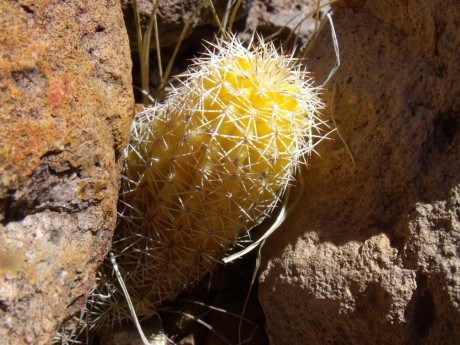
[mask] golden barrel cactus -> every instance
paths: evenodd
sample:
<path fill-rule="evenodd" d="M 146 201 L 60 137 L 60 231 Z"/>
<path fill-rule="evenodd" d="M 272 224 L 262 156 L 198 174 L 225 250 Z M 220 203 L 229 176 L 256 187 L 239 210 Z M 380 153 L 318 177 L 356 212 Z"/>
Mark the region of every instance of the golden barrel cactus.
<path fill-rule="evenodd" d="M 306 73 L 295 58 L 283 56 L 270 43 L 253 43 L 248 49 L 234 37 L 228 42 L 220 40 L 209 48 L 207 55 L 194 61 L 187 74 L 180 76 L 179 82 L 164 102 L 142 112 L 135 117 L 126 153 L 122 184 L 120 220 L 113 249 L 137 315 L 152 315 L 161 301 L 173 298 L 188 285 L 210 271 L 237 239 L 268 216 L 293 181 L 297 169 L 311 151 L 322 122 L 317 116 L 321 105 L 317 89 L 311 86 Z M 99 286 L 91 297 L 93 302 L 89 307 L 94 320 L 110 325 L 129 316 L 129 310 L 115 280 L 101 273 Z"/>

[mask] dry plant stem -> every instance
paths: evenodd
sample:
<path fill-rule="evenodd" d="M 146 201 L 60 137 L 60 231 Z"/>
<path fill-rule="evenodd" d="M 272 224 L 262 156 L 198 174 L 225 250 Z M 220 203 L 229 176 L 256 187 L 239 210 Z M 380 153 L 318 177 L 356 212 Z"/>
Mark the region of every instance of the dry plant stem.
<path fill-rule="evenodd" d="M 288 206 L 289 200 L 290 189 L 288 187 L 287 191 L 286 196 L 280 211 L 276 218 L 274 222 L 266 232 L 256 241 L 242 250 L 227 257 L 223 258 L 223 263 L 228 263 L 245 255 L 251 251 L 262 245 L 265 241 L 274 231 L 280 227 L 287 217 L 293 210 L 298 200 L 292 205 Z"/>
<path fill-rule="evenodd" d="M 230 30 L 227 30 L 227 27 L 229 15 L 232 5 L 233 0 L 227 0 L 227 4 L 223 19 L 222 20 L 222 26 L 224 34 L 225 35 L 227 35 L 228 32 L 230 32 Z"/>
<path fill-rule="evenodd" d="M 136 327 L 139 334 L 144 345 L 150 345 L 149 341 L 147 340 L 137 317 L 137 315 L 133 305 L 129 294 L 117 265 L 116 260 L 114 255 L 111 251 L 109 254 L 112 265 L 119 283 L 122 289 L 127 302 L 131 313 L 132 319 Z"/>
<path fill-rule="evenodd" d="M 237 12 L 240 6 L 241 6 L 242 0 L 237 0 L 237 1 L 232 12 L 230 20 L 228 27 L 228 32 L 231 32 L 232 30 L 232 26 L 236 17 Z"/>
<path fill-rule="evenodd" d="M 312 42 L 319 31 L 318 32 L 317 27 L 318 23 L 322 23 L 319 16 L 320 9 L 330 5 L 336 2 L 338 0 L 333 0 L 325 3 L 321 3 L 321 1 L 317 1 L 317 8 L 304 14 L 299 13 L 299 14 L 295 16 L 285 23 L 285 27 L 286 26 L 298 17 L 302 15 L 302 19 L 293 27 L 285 41 L 285 44 L 290 44 L 291 39 L 292 41 L 293 33 L 299 28 L 302 23 L 314 14 L 316 18 L 315 23 L 315 28 L 312 39 L 309 41 Z M 283 29 L 279 29 L 279 30 L 265 38 L 267 39 L 272 39 L 279 35 Z M 309 48 L 311 45 L 309 43 Z"/>
<path fill-rule="evenodd" d="M 141 77 L 142 97 L 144 106 L 147 107 L 149 104 L 149 66 L 150 48 L 150 44 L 152 29 L 156 23 L 156 12 L 159 4 L 159 0 L 155 0 L 152 11 L 149 23 L 146 31 L 144 35 L 142 33 L 137 3 L 137 0 L 132 0 L 133 11 L 137 42 L 139 51 L 140 64 L 141 68 Z M 159 46 L 159 42 L 158 38 L 157 29 L 156 30 L 156 36 L 155 34 L 157 49 Z M 159 58 L 160 70 L 160 74 L 162 70 L 161 65 L 161 58 Z"/>
<path fill-rule="evenodd" d="M 204 5 L 207 0 L 202 0 L 198 6 L 194 10 L 186 22 L 182 30 L 172 55 L 169 61 L 158 92 L 162 92 L 169 78 L 173 65 L 181 44 L 185 37 L 188 31 L 191 24 L 191 21 L 204 6 Z"/>
<path fill-rule="evenodd" d="M 219 29 L 221 35 L 223 38 L 226 34 L 226 32 L 219 19 L 213 3 L 212 0 L 207 0 L 212 13 L 214 19 Z"/>
<path fill-rule="evenodd" d="M 142 57 L 141 70 L 142 88 L 149 94 L 149 78 L 150 56 L 150 47 L 151 35 L 153 27 L 156 21 L 156 12 L 159 4 L 159 0 L 155 0 L 150 18 L 150 20 L 145 33 L 143 37 L 142 47 L 142 51 L 140 51 L 141 57 Z M 145 106 L 148 106 L 148 98 L 143 94 L 143 102 Z M 160 44 L 157 42 L 157 46 Z M 158 35 L 155 36 L 158 37 Z"/>
<path fill-rule="evenodd" d="M 181 316 L 194 321 L 201 325 L 210 331 L 215 335 L 224 343 L 228 345 L 232 345 L 232 343 L 225 337 L 220 334 L 208 323 L 201 319 L 196 317 L 192 314 L 181 311 L 170 310 L 169 312 L 172 314 L 180 315 Z"/>
<path fill-rule="evenodd" d="M 322 20 L 320 22 L 316 21 L 315 24 L 315 28 L 316 28 L 319 22 L 319 29 L 316 29 L 315 30 L 309 43 L 304 51 L 302 55 L 303 60 L 304 59 L 309 55 L 311 50 L 314 46 L 314 43 L 316 40 L 318 33 L 322 31 L 323 27 L 326 25 L 326 21 Z M 333 0 L 323 5 L 321 5 L 321 7 L 329 5 L 334 3 L 338 1 L 337 0 Z M 310 16 L 315 13 L 319 14 L 317 13 L 315 9 L 315 12 L 310 12 L 309 14 Z M 304 16 L 302 20 L 302 21 L 307 19 L 308 17 L 309 16 Z"/>
<path fill-rule="evenodd" d="M 314 32 L 316 32 L 318 27 L 318 24 L 320 20 L 320 12 L 321 4 L 321 0 L 318 0 L 317 3 L 316 11 L 315 22 L 315 27 Z"/>
<path fill-rule="evenodd" d="M 239 344 L 242 344 L 242 328 L 244 317 L 244 316 L 254 284 L 260 267 L 261 257 L 261 250 L 265 241 L 261 241 L 257 254 L 256 260 L 251 280 L 249 289 L 246 295 L 238 326 L 238 338 Z"/>
<path fill-rule="evenodd" d="M 155 42 L 157 55 L 157 59 L 158 65 L 159 76 L 162 81 L 163 78 L 163 71 L 161 54 L 159 36 L 158 29 L 158 25 L 156 13 L 154 15 L 154 24 Z"/>
<path fill-rule="evenodd" d="M 231 316 L 236 317 L 242 320 L 242 322 L 245 322 L 253 326 L 258 326 L 254 322 L 249 319 L 245 318 L 243 315 L 230 312 L 224 309 L 215 307 L 215 306 L 205 304 L 205 303 L 198 301 L 185 299 L 181 299 L 181 301 L 184 301 L 188 303 L 198 305 L 204 307 L 208 309 L 222 313 L 227 314 Z"/>
<path fill-rule="evenodd" d="M 338 42 L 333 22 L 330 13 L 327 13 L 327 17 L 330 25 L 331 31 L 331 35 L 335 54 L 336 58 L 336 62 L 335 66 L 331 69 L 327 78 L 323 83 L 322 87 L 328 83 L 335 74 L 338 69 L 339 68 L 341 63 L 340 59 L 340 55 Z"/>

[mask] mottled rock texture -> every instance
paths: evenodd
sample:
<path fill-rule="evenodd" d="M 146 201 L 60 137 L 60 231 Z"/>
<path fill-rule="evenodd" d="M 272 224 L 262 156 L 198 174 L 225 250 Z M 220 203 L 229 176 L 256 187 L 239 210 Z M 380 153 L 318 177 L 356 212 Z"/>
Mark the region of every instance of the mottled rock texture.
<path fill-rule="evenodd" d="M 304 174 L 305 186 L 302 198 L 293 215 L 269 240 L 264 248 L 259 294 L 267 319 L 267 330 L 271 344 L 457 344 L 460 337 L 460 104 L 460 66 L 458 62 L 460 46 L 458 1 L 402 1 L 342 1 L 334 7 L 334 20 L 341 49 L 342 66 L 325 91 L 324 97 L 329 103 L 328 116 L 334 115 L 338 130 L 330 136 L 333 140 L 324 142 L 318 148 L 321 157 L 315 156 Z M 327 26 L 314 45 L 307 62 L 319 84 L 325 79 L 335 59 Z M 339 132 L 353 155 L 355 166 L 339 136 Z"/>
<path fill-rule="evenodd" d="M 156 10 L 157 16 L 157 24 L 160 46 L 171 46 L 178 42 L 184 28 L 187 24 L 188 28 L 184 34 L 184 38 L 188 37 L 193 33 L 196 38 L 196 33 L 200 33 L 206 32 L 212 36 L 218 27 L 216 16 L 221 23 L 227 8 L 227 1 L 211 0 L 215 13 L 210 5 L 209 0 L 160 0 Z M 126 23 L 131 43 L 131 47 L 133 51 L 137 51 L 137 42 L 132 5 L 132 0 L 121 0 Z M 149 24 L 155 1 L 153 0 L 138 0 L 137 2 L 139 15 L 143 31 L 145 32 Z M 240 6 L 237 19 L 241 18 L 247 14 L 247 7 L 251 0 L 244 0 Z M 153 35 L 150 44 L 151 48 L 155 49 L 156 46 Z M 195 40 L 196 48 L 201 44 L 199 40 Z"/>
<path fill-rule="evenodd" d="M 319 12 L 317 12 L 317 0 L 251 0 L 249 5 L 248 15 L 245 21 L 245 31 L 248 33 L 256 32 L 265 36 L 274 36 L 279 39 L 285 45 L 286 39 L 292 36 L 296 39 L 296 50 L 301 45 L 308 42 L 315 30 L 316 24 L 320 24 L 316 20 L 316 13 L 321 15 L 322 11 L 329 10 L 330 6 L 326 5 L 321 7 Z"/>
<path fill-rule="evenodd" d="M 246 33 L 248 38 L 256 31 L 260 34 L 274 35 L 274 34 L 287 36 L 291 33 L 296 33 L 298 39 L 306 41 L 310 38 L 315 28 L 315 18 L 312 11 L 316 11 L 316 0 L 243 0 L 239 6 L 233 22 L 232 26 L 239 34 Z M 227 8 L 227 1 L 212 1 L 215 11 L 215 15 L 208 0 L 160 0 L 157 9 L 157 20 L 158 34 L 161 47 L 171 46 L 177 43 L 185 26 L 189 25 L 184 37 L 189 38 L 184 46 L 194 44 L 195 48 L 201 48 L 200 40 L 204 37 L 208 40 L 212 40 L 214 36 L 219 35 L 219 28 L 216 15 L 222 25 L 225 17 L 229 23 L 235 6 L 230 8 L 229 14 L 225 16 Z M 137 41 L 131 0 L 122 0 L 122 7 L 130 39 L 132 51 L 137 51 Z M 140 20 L 144 33 L 149 24 L 155 1 L 151 0 L 137 0 Z M 156 49 L 153 35 L 150 44 L 151 48 Z M 321 6 L 321 11 L 328 10 L 329 6 Z"/>
<path fill-rule="evenodd" d="M 49 344 L 52 334 L 63 319 L 79 310 L 84 303 L 85 296 L 91 287 L 95 270 L 109 248 L 116 217 L 118 158 L 125 143 L 132 115 L 133 104 L 129 45 L 120 5 L 117 0 L 73 2 L 51 1 L 0 1 L 0 6 L 0 295 L 0 337 L 2 344 Z"/>

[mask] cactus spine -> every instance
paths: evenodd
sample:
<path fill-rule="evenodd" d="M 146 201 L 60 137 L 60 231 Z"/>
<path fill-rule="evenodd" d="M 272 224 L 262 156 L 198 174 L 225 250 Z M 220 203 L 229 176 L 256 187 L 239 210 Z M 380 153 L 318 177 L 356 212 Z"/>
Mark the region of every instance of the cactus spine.
<path fill-rule="evenodd" d="M 180 85 L 175 88 L 164 102 L 142 112 L 135 117 L 126 153 L 122 184 L 120 221 L 113 249 L 138 315 L 145 316 L 152 315 L 161 301 L 173 298 L 188 285 L 210 271 L 239 236 L 245 233 L 268 216 L 294 178 L 297 169 L 311 151 L 322 122 L 317 116 L 321 105 L 317 89 L 311 86 L 306 73 L 294 58 L 281 55 L 272 44 L 262 42 L 247 48 L 234 37 L 228 42 L 220 40 L 209 48 L 206 57 L 197 59 L 188 72 L 179 78 Z M 92 326 L 108 326 L 129 317 L 129 311 L 116 283 L 107 270 L 100 272 L 99 283 L 88 304 Z"/>

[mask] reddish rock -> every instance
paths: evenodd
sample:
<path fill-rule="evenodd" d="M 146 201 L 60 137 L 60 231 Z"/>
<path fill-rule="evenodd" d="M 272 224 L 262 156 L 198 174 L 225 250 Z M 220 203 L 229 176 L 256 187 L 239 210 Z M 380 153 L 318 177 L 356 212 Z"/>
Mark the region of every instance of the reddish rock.
<path fill-rule="evenodd" d="M 7 340 L 8 344 L 49 344 L 52 334 L 63 319 L 79 310 L 84 304 L 85 297 L 92 285 L 95 269 L 107 252 L 116 219 L 118 160 L 126 139 L 132 115 L 131 65 L 128 41 L 119 4 L 116 0 L 76 2 L 38 1 L 2 1 L 0 3 L 0 138 L 0 339 Z"/>
<path fill-rule="evenodd" d="M 348 1 L 334 8 L 334 21 L 341 50 L 342 66 L 327 87 L 323 97 L 329 102 L 328 117 L 333 112 L 338 130 L 317 148 L 321 157 L 315 156 L 304 174 L 305 186 L 302 198 L 294 213 L 266 244 L 263 251 L 264 262 L 260 279 L 260 297 L 267 319 L 267 331 L 272 344 L 457 344 L 460 337 L 460 135 L 460 82 L 458 23 L 460 19 L 457 1 L 447 0 L 435 2 L 398 2 L 376 0 L 372 1 Z M 307 64 L 319 84 L 325 79 L 335 60 L 327 25 L 312 48 Z M 355 166 L 346 149 L 344 141 L 354 156 Z"/>

